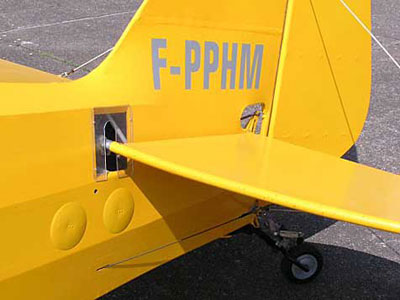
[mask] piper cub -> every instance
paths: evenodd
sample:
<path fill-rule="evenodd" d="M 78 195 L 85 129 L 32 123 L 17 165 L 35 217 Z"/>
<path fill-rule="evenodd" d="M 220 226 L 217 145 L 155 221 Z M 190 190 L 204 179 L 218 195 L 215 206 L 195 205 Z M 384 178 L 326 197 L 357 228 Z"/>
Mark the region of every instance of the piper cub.
<path fill-rule="evenodd" d="M 2 245 L 0 249 L 0 299 L 89 299 L 98 297 L 142 274 L 198 247 L 246 227 L 283 254 L 282 271 L 292 281 L 300 283 L 314 279 L 322 268 L 322 256 L 314 246 L 304 243 L 302 233 L 286 230 L 272 219 L 269 206 L 273 204 L 322 216 L 393 232 L 400 233 L 400 176 L 341 159 L 342 155 L 353 146 L 363 128 L 369 105 L 371 81 L 371 38 L 339 0 L 254 0 L 250 2 L 239 0 L 147 0 L 142 4 L 114 49 L 100 66 L 82 79 L 71 80 L 4 61 L 0 64 L 0 89 L 3 101 L 0 111 L 2 134 L 1 160 L 2 164 L 0 214 Z M 370 1 L 347 0 L 347 4 L 363 23 L 370 27 L 371 12 Z"/>

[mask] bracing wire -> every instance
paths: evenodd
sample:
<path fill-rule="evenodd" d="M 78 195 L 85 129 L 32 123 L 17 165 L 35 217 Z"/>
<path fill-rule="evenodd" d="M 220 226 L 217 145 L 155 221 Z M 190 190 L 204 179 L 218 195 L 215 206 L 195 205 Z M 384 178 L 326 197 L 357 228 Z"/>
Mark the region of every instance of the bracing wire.
<path fill-rule="evenodd" d="M 344 0 L 340 0 L 341 3 L 346 9 L 361 26 L 372 38 L 386 54 L 396 66 L 400 71 L 400 64 L 387 49 L 371 31 L 366 25 L 350 7 Z"/>
<path fill-rule="evenodd" d="M 65 78 L 70 76 L 71 74 L 75 73 L 75 72 L 89 64 L 105 55 L 112 51 L 114 47 L 113 47 L 109 49 L 92 58 L 84 63 L 74 68 L 68 72 L 63 72 L 65 73 L 60 74 L 60 76 Z"/>

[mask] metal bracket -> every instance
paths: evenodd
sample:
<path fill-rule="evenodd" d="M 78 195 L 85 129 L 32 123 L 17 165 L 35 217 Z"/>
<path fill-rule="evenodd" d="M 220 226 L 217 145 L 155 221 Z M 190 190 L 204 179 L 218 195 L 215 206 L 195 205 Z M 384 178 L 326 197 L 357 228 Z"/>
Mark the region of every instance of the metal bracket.
<path fill-rule="evenodd" d="M 274 220 L 269 212 L 268 208 L 259 210 L 257 215 L 259 226 L 259 230 L 263 232 L 264 235 L 268 236 L 273 243 L 274 247 L 280 250 L 282 249 L 286 251 L 295 246 L 302 243 L 304 240 L 304 234 L 300 232 L 293 231 L 283 230 L 283 226 Z"/>
<path fill-rule="evenodd" d="M 118 172 L 118 176 L 126 176 L 126 171 L 128 167 L 128 162 L 126 158 L 115 154 L 109 151 L 107 145 L 107 141 L 114 141 L 122 143 L 132 142 L 132 119 L 129 107 L 94 108 L 93 112 L 94 136 L 95 160 L 95 177 L 97 181 L 103 181 L 108 179 L 108 172 Z"/>
<path fill-rule="evenodd" d="M 292 231 L 282 230 L 282 225 L 273 220 L 267 207 L 259 210 L 257 216 L 259 227 L 254 229 L 255 234 L 256 234 L 269 245 L 275 249 L 279 251 L 290 261 L 304 271 L 309 272 L 308 267 L 303 265 L 295 259 L 294 259 L 290 253 L 290 249 L 300 244 L 304 241 L 304 237 L 303 233 L 299 232 Z"/>

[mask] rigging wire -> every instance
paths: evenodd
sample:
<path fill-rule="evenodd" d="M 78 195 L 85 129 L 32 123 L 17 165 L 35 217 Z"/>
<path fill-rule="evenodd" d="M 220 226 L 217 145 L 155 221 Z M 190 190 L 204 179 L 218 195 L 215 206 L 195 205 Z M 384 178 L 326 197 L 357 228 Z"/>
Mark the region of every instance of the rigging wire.
<path fill-rule="evenodd" d="M 127 262 L 147 255 L 166 248 L 176 244 L 178 244 L 190 239 L 219 228 L 223 226 L 234 222 L 244 218 L 250 215 L 256 215 L 260 208 L 258 205 L 257 200 L 252 208 L 248 211 L 241 215 L 237 217 L 224 222 L 203 230 L 199 232 L 194 233 L 190 235 L 163 245 L 130 257 L 123 259 L 122 260 L 105 265 L 97 269 L 98 272 L 104 269 L 112 268 Z"/>
<path fill-rule="evenodd" d="M 397 67 L 400 71 L 400 64 L 387 49 L 371 31 L 368 27 L 358 16 L 350 7 L 344 0 L 339 0 L 341 3 L 346 9 L 360 25 L 371 37 L 385 53 Z M 114 47 L 108 49 L 77 67 L 74 68 L 68 72 L 65 72 L 59 75 L 62 77 L 68 77 L 72 74 L 91 63 L 112 51 Z"/>
<path fill-rule="evenodd" d="M 400 64 L 387 49 L 371 31 L 365 24 L 358 16 L 349 6 L 344 0 L 339 0 L 346 9 L 361 26 L 372 38 L 386 54 L 396 66 L 400 71 Z"/>
<path fill-rule="evenodd" d="M 92 58 L 84 63 L 72 69 L 68 72 L 63 72 L 65 73 L 60 74 L 61 77 L 66 78 L 70 76 L 72 74 L 84 67 L 96 60 L 107 54 L 113 50 L 115 48 L 113 47 L 109 49 Z"/>

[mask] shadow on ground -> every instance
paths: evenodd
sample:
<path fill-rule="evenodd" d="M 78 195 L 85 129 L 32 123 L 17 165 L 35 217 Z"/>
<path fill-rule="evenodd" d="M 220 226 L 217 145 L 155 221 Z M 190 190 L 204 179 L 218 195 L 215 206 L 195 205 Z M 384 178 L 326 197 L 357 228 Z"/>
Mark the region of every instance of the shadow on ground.
<path fill-rule="evenodd" d="M 324 268 L 319 277 L 311 283 L 303 285 L 297 285 L 289 283 L 283 278 L 280 272 L 281 255 L 274 252 L 260 240 L 254 237 L 242 234 L 230 239 L 219 240 L 156 269 L 132 281 L 103 297 L 102 299 L 238 299 L 397 299 L 400 294 L 400 269 L 397 263 L 372 255 L 344 248 L 319 244 L 315 245 L 324 253 L 325 262 Z M 311 216 L 303 219 L 307 223 L 315 217 Z M 378 272 L 386 280 L 382 281 L 380 276 L 374 276 Z"/>
<path fill-rule="evenodd" d="M 281 254 L 274 251 L 254 235 L 239 234 L 230 239 L 222 239 L 205 246 L 160 267 L 128 283 L 101 298 L 104 299 L 247 299 L 399 299 L 400 291 L 400 271 L 399 264 L 380 257 L 349 249 L 330 245 L 315 244 L 323 254 L 325 261 L 323 270 L 318 278 L 311 283 L 303 285 L 296 285 L 286 281 L 280 271 Z M 302 231 L 306 238 L 312 236 L 334 224 L 336 221 L 300 212 L 288 212 L 279 207 L 274 207 L 274 218 L 292 230 Z M 358 162 L 357 148 L 353 147 L 342 157 L 352 161 Z"/>

